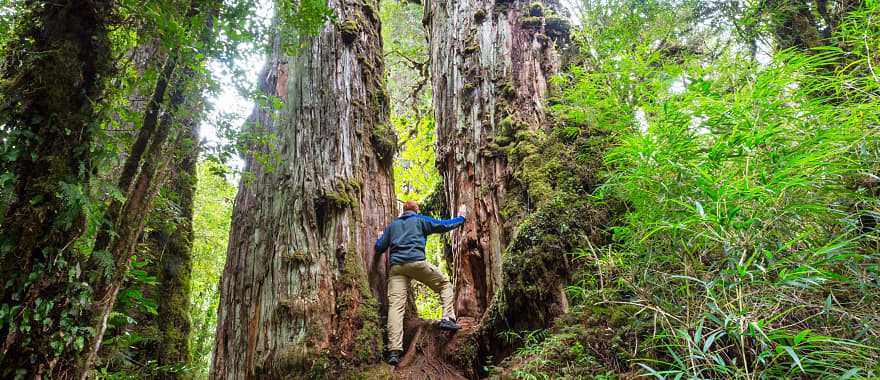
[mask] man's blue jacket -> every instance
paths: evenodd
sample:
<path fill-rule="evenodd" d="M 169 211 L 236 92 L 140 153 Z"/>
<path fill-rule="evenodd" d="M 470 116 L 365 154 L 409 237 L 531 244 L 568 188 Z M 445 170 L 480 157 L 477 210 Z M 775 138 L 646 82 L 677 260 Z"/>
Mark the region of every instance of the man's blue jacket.
<path fill-rule="evenodd" d="M 463 224 L 465 219 L 461 216 L 448 220 L 439 220 L 411 211 L 407 211 L 386 227 L 384 231 L 375 244 L 375 251 L 378 255 L 390 248 L 390 261 L 392 265 L 425 260 L 425 251 L 426 237 L 431 234 L 447 232 Z"/>

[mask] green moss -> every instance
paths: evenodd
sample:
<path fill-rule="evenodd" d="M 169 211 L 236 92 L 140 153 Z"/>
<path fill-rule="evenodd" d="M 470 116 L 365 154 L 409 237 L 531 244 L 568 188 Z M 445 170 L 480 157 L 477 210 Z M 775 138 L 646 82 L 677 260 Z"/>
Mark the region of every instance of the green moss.
<path fill-rule="evenodd" d="M 474 41 L 464 48 L 463 53 L 467 55 L 473 54 L 479 51 L 480 50 L 480 46 Z"/>
<path fill-rule="evenodd" d="M 354 247 L 350 247 L 346 254 L 341 281 L 347 289 L 339 297 L 337 304 L 340 314 L 352 319 L 353 324 L 358 327 L 355 333 L 352 349 L 353 353 L 352 359 L 354 364 L 359 365 L 374 362 L 381 359 L 381 354 L 383 350 L 383 333 L 380 316 L 379 304 L 370 290 L 366 274 L 357 251 Z"/>
<path fill-rule="evenodd" d="M 544 339 L 530 342 L 494 371 L 501 373 L 515 372 L 521 375 L 540 377 L 547 374 L 563 378 L 594 378 L 607 374 L 617 374 L 637 370 L 632 363 L 636 357 L 655 357 L 645 348 L 651 346 L 641 343 L 651 334 L 651 322 L 638 315 L 639 308 L 628 305 L 609 306 L 576 306 L 568 313 L 560 317 Z"/>
<path fill-rule="evenodd" d="M 340 377 L 340 379 L 347 380 L 387 380 L 392 378 L 393 374 L 393 367 L 392 367 L 383 363 L 356 368 L 350 370 L 344 373 Z"/>
<path fill-rule="evenodd" d="M 305 345 L 289 344 L 287 348 L 276 354 L 275 359 L 271 364 L 275 373 L 303 373 L 307 368 L 311 367 L 311 358 Z"/>
<path fill-rule="evenodd" d="M 283 259 L 288 260 L 295 263 L 304 263 L 310 261 L 304 250 L 292 250 L 287 253 L 283 253 L 282 256 Z"/>
<path fill-rule="evenodd" d="M 570 37 L 571 27 L 570 22 L 566 19 L 557 15 L 548 15 L 545 19 L 545 28 L 546 34 L 550 37 L 559 40 L 561 39 L 566 40 Z"/>
<path fill-rule="evenodd" d="M 499 136 L 494 139 L 494 143 L 498 146 L 503 147 L 509 145 L 512 141 L 511 137 L 504 135 L 500 135 L 502 136 Z"/>
<path fill-rule="evenodd" d="M 544 21 L 543 17 L 529 16 L 523 16 L 518 19 L 520 24 L 521 24 L 523 28 L 532 29 L 537 29 L 542 26 Z"/>
<path fill-rule="evenodd" d="M 338 29 L 344 43 L 349 44 L 353 43 L 357 38 L 361 31 L 360 23 L 355 20 L 356 19 L 349 18 L 338 25 Z"/>
<path fill-rule="evenodd" d="M 515 98 L 515 92 L 514 87 L 512 81 L 507 80 L 497 86 L 499 94 L 504 98 L 509 100 Z"/>
<path fill-rule="evenodd" d="M 384 123 L 373 128 L 371 132 L 371 140 L 374 149 L 380 160 L 392 160 L 397 150 L 398 138 L 392 126 Z"/>
<path fill-rule="evenodd" d="M 507 116 L 500 121 L 498 125 L 501 130 L 502 135 L 512 136 L 517 130 L 523 128 L 522 124 L 516 121 L 513 116 Z"/>
<path fill-rule="evenodd" d="M 346 192 L 329 191 L 329 192 L 324 193 L 323 197 L 327 200 L 329 204 L 338 209 L 343 209 L 347 208 L 352 207 L 357 203 L 357 199 L 352 199 L 352 197 Z"/>
<path fill-rule="evenodd" d="M 485 10 L 481 9 L 478 9 L 474 14 L 474 19 L 475 23 L 480 24 L 486 19 L 486 14 Z"/>
<path fill-rule="evenodd" d="M 450 217 L 448 214 L 446 202 L 446 193 L 443 181 L 437 181 L 434 189 L 420 203 L 420 208 L 422 213 L 439 219 L 445 219 Z"/>
<path fill-rule="evenodd" d="M 529 5 L 528 11 L 529 15 L 535 17 L 539 17 L 544 15 L 544 6 L 542 3 L 538 2 L 534 2 Z"/>
<path fill-rule="evenodd" d="M 502 202 L 500 213 L 506 228 L 513 230 L 513 236 L 503 256 L 502 273 L 505 287 L 496 294 L 485 318 L 484 339 L 503 340 L 508 331 L 519 332 L 547 327 L 562 310 L 559 289 L 568 283 L 573 273 L 567 254 L 590 244 L 603 245 L 608 239 L 602 227 L 608 224 L 610 213 L 606 205 L 595 202 L 584 195 L 592 193 L 596 186 L 602 162 L 593 158 L 602 157 L 611 138 L 597 132 L 584 132 L 582 126 L 564 126 L 565 133 L 544 133 L 544 128 L 535 128 L 517 120 L 516 116 L 507 116 L 498 122 L 498 131 L 492 143 L 507 150 L 507 159 L 514 177 Z M 592 159 L 579 160 L 578 156 Z M 511 345 L 521 344 L 512 340 Z"/>

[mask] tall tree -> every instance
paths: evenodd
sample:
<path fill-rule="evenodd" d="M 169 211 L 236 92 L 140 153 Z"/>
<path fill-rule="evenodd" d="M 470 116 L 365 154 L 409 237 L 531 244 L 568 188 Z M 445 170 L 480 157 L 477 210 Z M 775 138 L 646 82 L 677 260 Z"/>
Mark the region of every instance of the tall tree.
<path fill-rule="evenodd" d="M 425 15 L 429 30 L 434 107 L 438 134 L 437 164 L 443 176 L 448 205 L 453 209 L 466 204 L 472 211 L 463 229 L 453 232 L 451 258 L 455 285 L 456 313 L 461 318 L 482 319 L 493 298 L 503 287 L 502 254 L 511 239 L 513 221 L 518 215 L 505 214 L 506 203 L 511 201 L 511 173 L 506 154 L 514 139 L 528 139 L 546 126 L 545 104 L 549 78 L 558 71 L 560 63 L 556 43 L 568 39 L 569 26 L 558 2 L 468 0 L 455 2 L 427 1 Z M 548 290 L 550 296 L 539 304 L 549 312 L 513 310 L 521 318 L 539 318 L 537 329 L 565 309 L 565 298 L 561 287 Z M 521 268 L 540 272 L 543 268 Z M 525 194 L 523 201 L 527 205 L 529 194 Z M 552 272 L 539 275 L 554 276 Z"/>
<path fill-rule="evenodd" d="M 191 327 L 189 316 L 193 259 L 192 254 L 194 234 L 193 227 L 193 205 L 196 186 L 196 170 L 199 153 L 198 144 L 198 118 L 189 118 L 188 123 L 188 133 L 182 135 L 176 145 L 178 151 L 169 186 L 173 194 L 177 212 L 174 229 L 159 255 L 158 278 L 159 285 L 158 294 L 158 326 L 159 340 L 156 355 L 159 366 L 177 366 L 189 364 L 190 360 L 189 337 Z M 170 379 L 177 378 L 175 374 L 164 374 L 163 377 Z"/>
<path fill-rule="evenodd" d="M 0 123 L 2 127 L 3 179 L 14 181 L 14 198 L 5 213 L 0 231 L 0 273 L 5 283 L 0 295 L 2 313 L 0 331 L 4 339 L 0 353 L 0 376 L 8 377 L 16 373 L 29 377 L 65 378 L 71 375 L 72 365 L 82 348 L 82 339 L 88 334 L 87 330 L 78 329 L 76 321 L 84 311 L 83 299 L 88 299 L 88 290 L 79 285 L 79 258 L 74 254 L 78 239 L 87 227 L 90 207 L 90 181 L 93 176 L 93 138 L 99 124 L 96 106 L 104 93 L 106 80 L 112 69 L 108 31 L 113 2 L 97 0 L 86 2 L 76 1 L 26 2 L 0 70 L 2 98 L 0 105 Z"/>
<path fill-rule="evenodd" d="M 212 0 L 192 0 L 183 22 L 189 22 L 188 32 L 197 51 L 181 49 L 174 50 L 165 61 L 150 103 L 144 115 L 144 121 L 117 183 L 126 196 L 124 201 L 114 199 L 111 203 L 108 214 L 108 226 L 98 236 L 89 267 L 92 271 L 93 300 L 92 311 L 92 324 L 96 334 L 87 344 L 90 353 L 81 364 L 81 370 L 84 374 L 95 362 L 107 324 L 107 320 L 129 267 L 135 245 L 143 230 L 145 222 L 157 193 L 163 182 L 162 172 L 169 164 L 168 141 L 187 141 L 190 137 L 193 121 L 191 117 L 193 105 L 198 103 L 204 89 L 204 82 L 199 79 L 197 68 L 203 64 L 215 38 L 214 20 L 218 15 L 220 4 Z M 163 101 L 167 89 L 168 93 L 167 103 Z"/>
<path fill-rule="evenodd" d="M 246 171 L 235 204 L 226 268 L 222 276 L 218 326 L 211 378 L 240 378 L 322 377 L 381 360 L 383 336 L 379 302 L 385 298 L 386 257 L 374 255 L 375 227 L 389 222 L 396 212 L 391 167 L 397 140 L 388 123 L 388 101 L 384 86 L 382 50 L 376 0 L 329 2 L 336 21 L 318 28 L 317 35 L 283 41 L 285 45 L 297 45 L 295 51 L 281 50 L 282 38 L 277 37 L 262 77 L 261 91 L 284 102 L 284 107 L 257 106 L 247 123 L 251 133 L 275 137 L 269 144 L 253 147 L 260 153 L 246 157 Z"/>

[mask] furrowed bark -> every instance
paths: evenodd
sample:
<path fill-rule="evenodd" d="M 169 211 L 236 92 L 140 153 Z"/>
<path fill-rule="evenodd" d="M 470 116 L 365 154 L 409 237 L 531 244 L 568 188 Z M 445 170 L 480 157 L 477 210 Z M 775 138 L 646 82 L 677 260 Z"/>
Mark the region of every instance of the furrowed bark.
<path fill-rule="evenodd" d="M 454 2 L 426 1 L 425 21 L 430 33 L 433 97 L 438 134 L 437 164 L 444 179 L 448 205 L 453 213 L 461 205 L 467 205 L 470 212 L 464 227 L 452 233 L 452 266 L 454 273 L 457 316 L 478 319 L 482 317 L 494 295 L 502 286 L 502 253 L 510 240 L 512 223 L 502 212 L 512 173 L 502 148 L 511 129 L 534 131 L 543 128 L 546 120 L 544 102 L 548 88 L 548 78 L 559 70 L 559 60 L 554 41 L 568 38 L 568 25 L 564 18 L 554 13 L 561 8 L 558 3 L 550 2 L 537 6 L 525 1 L 464 0 Z"/>
<path fill-rule="evenodd" d="M 329 1 L 338 21 L 305 40 L 290 57 L 281 50 L 281 41 L 276 39 L 272 55 L 262 76 L 261 88 L 266 94 L 280 97 L 286 105 L 280 110 L 258 105 L 248 122 L 251 131 L 275 136 L 269 146 L 254 146 L 259 153 L 246 157 L 246 174 L 235 202 L 227 262 L 222 278 L 216 346 L 211 369 L 212 379 L 275 378 L 326 378 L 378 362 L 383 351 L 383 325 L 379 302 L 384 302 L 387 257 L 374 255 L 375 228 L 386 225 L 396 214 L 391 165 L 397 139 L 388 124 L 388 102 L 384 87 L 381 39 L 376 0 Z M 278 160 L 257 160 L 269 156 Z"/>
<path fill-rule="evenodd" d="M 515 186 L 507 157 L 518 140 L 534 138 L 536 132 L 548 127 L 545 105 L 550 77 L 559 71 L 560 59 L 555 46 L 568 40 L 569 24 L 560 4 L 555 1 L 462 0 L 453 2 L 431 1 L 425 3 L 425 22 L 430 32 L 433 97 L 438 137 L 437 164 L 443 176 L 449 210 L 454 214 L 461 205 L 467 205 L 470 212 L 463 228 L 452 233 L 451 261 L 455 286 L 456 312 L 459 318 L 470 318 L 480 322 L 481 333 L 493 335 L 509 323 L 508 328 L 528 326 L 534 329 L 547 327 L 566 307 L 562 286 L 546 291 L 553 296 L 544 301 L 549 305 L 563 305 L 545 310 L 524 310 L 506 305 L 505 292 L 516 292 L 515 287 L 506 289 L 517 273 L 507 273 L 504 253 L 512 239 L 513 228 L 525 213 L 531 212 L 527 193 L 523 202 L 527 208 L 513 215 L 505 206 L 510 197 L 523 197 L 521 190 L 516 194 L 509 193 Z M 480 351 L 498 355 L 503 352 L 495 347 L 502 339 L 482 339 Z M 557 274 L 546 268 L 526 268 L 539 278 L 555 278 Z M 506 310 L 501 318 L 489 309 Z M 514 294 L 510 299 L 523 298 L 522 294 Z M 541 299 L 532 303 L 542 305 Z M 494 317 L 487 321 L 488 313 Z"/>
<path fill-rule="evenodd" d="M 30 2 L 25 6 L 28 12 L 9 44 L 0 70 L 2 98 L 0 102 L 0 122 L 2 126 L 3 172 L 14 175 L 14 198 L 7 209 L 0 230 L 0 273 L 6 285 L 0 291 L 2 307 L 23 308 L 0 327 L 3 343 L 0 352 L 0 377 L 7 378 L 18 372 L 24 377 L 65 378 L 71 375 L 78 352 L 72 335 L 59 325 L 62 315 L 76 319 L 80 309 L 76 301 L 84 289 L 77 287 L 74 269 L 79 259 L 72 248 L 87 224 L 85 209 L 90 197 L 89 184 L 93 173 L 91 148 L 99 116 L 92 104 L 100 101 L 105 89 L 105 80 L 112 71 L 108 25 L 113 1 L 83 1 Z M 31 319 L 38 307 L 43 316 L 39 322 Z M 66 331 L 72 340 L 59 336 Z"/>

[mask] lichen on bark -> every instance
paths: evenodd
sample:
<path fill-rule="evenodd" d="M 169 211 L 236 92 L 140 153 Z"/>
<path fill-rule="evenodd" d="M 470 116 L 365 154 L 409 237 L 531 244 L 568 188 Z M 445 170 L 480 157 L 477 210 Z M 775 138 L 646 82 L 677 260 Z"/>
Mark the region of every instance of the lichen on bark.
<path fill-rule="evenodd" d="M 210 377 L 215 378 L 268 377 L 279 378 L 315 378 L 344 377 L 377 363 L 381 360 L 387 257 L 374 254 L 375 226 L 386 224 L 397 213 L 390 168 L 397 140 L 388 127 L 388 99 L 385 91 L 379 22 L 375 14 L 376 0 L 328 2 L 340 24 L 327 23 L 317 36 L 303 38 L 302 47 L 290 56 L 280 49 L 284 42 L 276 37 L 273 52 L 263 76 L 262 90 L 283 100 L 285 106 L 278 110 L 257 107 L 248 122 L 256 129 L 277 136 L 274 145 L 279 158 L 270 172 L 253 157 L 246 158 L 246 168 L 252 175 L 252 182 L 242 185 L 236 200 L 226 268 L 222 277 L 221 296 L 215 354 Z M 258 151 L 268 147 L 253 147 Z"/>
<path fill-rule="evenodd" d="M 507 157 L 509 150 L 527 149 L 510 144 L 516 137 L 523 138 L 546 127 L 545 98 L 549 87 L 548 80 L 560 68 L 555 42 L 542 37 L 544 13 L 551 8 L 561 10 L 558 3 L 535 4 L 522 0 L 508 1 L 466 0 L 453 3 L 435 1 L 425 2 L 431 46 L 433 98 L 438 134 L 437 164 L 443 176 L 448 206 L 454 213 L 462 205 L 467 205 L 471 211 L 464 227 L 452 235 L 452 265 L 454 272 L 457 316 L 480 319 L 488 308 L 495 294 L 505 287 L 502 272 L 503 250 L 510 243 L 515 222 L 522 215 L 507 215 L 510 219 L 502 218 L 503 204 L 512 179 Z M 528 22 L 533 18 L 541 22 Z"/>

